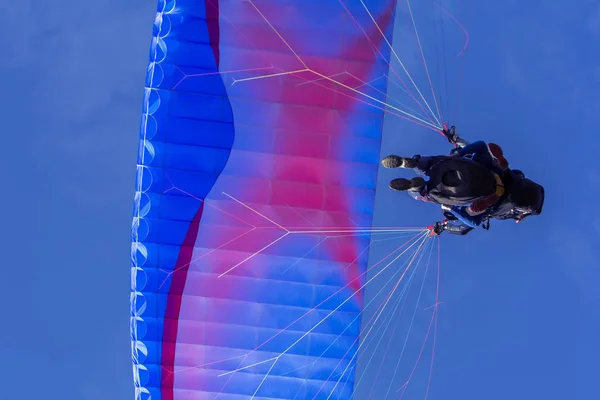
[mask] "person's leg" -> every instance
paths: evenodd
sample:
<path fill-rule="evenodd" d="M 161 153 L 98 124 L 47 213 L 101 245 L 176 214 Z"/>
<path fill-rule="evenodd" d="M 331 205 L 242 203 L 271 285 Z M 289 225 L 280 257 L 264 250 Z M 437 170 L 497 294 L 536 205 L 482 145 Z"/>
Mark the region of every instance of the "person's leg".
<path fill-rule="evenodd" d="M 459 149 L 455 150 L 455 154 L 456 154 L 461 157 L 462 157 L 468 154 L 472 154 L 486 152 L 488 151 L 488 147 L 484 141 L 477 141 L 472 143 L 471 143 L 464 147 Z"/>
<path fill-rule="evenodd" d="M 413 157 L 404 157 L 396 155 L 389 155 L 382 160 L 382 165 L 386 168 L 399 168 L 412 169 L 417 166 L 417 160 Z"/>
<path fill-rule="evenodd" d="M 425 189 L 425 185 L 417 190 L 408 190 L 407 193 L 410 196 L 415 200 L 420 201 L 427 202 L 431 202 L 431 200 L 426 196 Z"/>
<path fill-rule="evenodd" d="M 500 173 L 508 168 L 508 162 L 504 156 L 502 148 L 498 145 L 494 143 L 487 144 L 483 141 L 478 141 L 468 145 L 463 148 L 456 150 L 454 154 L 462 157 L 469 154 L 472 154 L 474 160 L 484 165 L 493 170 L 499 169 Z"/>
<path fill-rule="evenodd" d="M 445 231 L 451 234 L 458 235 L 460 236 L 465 235 L 472 231 L 474 228 L 468 226 L 460 223 L 449 223 L 444 226 L 444 231 Z"/>
<path fill-rule="evenodd" d="M 397 178 L 389 182 L 389 187 L 392 189 L 398 191 L 412 191 L 421 192 L 425 190 L 426 181 L 421 177 L 416 177 L 411 179 Z"/>
<path fill-rule="evenodd" d="M 496 160 L 498 164 L 502 170 L 506 170 L 507 169 L 509 164 L 505 157 L 504 157 L 502 148 L 498 145 L 494 143 L 489 143 L 488 146 L 489 151 L 491 154 Z"/>
<path fill-rule="evenodd" d="M 450 157 L 446 156 L 423 156 L 417 155 L 413 157 L 417 162 L 417 165 L 412 169 L 418 174 L 428 176 L 432 167 L 437 164 L 441 161 Z"/>
<path fill-rule="evenodd" d="M 413 169 L 418 174 L 428 176 L 430 169 L 441 160 L 449 157 L 445 156 L 424 156 L 416 155 L 412 157 L 405 157 L 394 155 L 389 155 L 382 160 L 382 165 L 386 168 L 394 168 Z"/>
<path fill-rule="evenodd" d="M 467 207 L 466 211 L 469 215 L 474 216 L 482 213 L 497 202 L 499 199 L 498 193 L 494 193 L 490 195 L 476 200 L 472 204 Z"/>

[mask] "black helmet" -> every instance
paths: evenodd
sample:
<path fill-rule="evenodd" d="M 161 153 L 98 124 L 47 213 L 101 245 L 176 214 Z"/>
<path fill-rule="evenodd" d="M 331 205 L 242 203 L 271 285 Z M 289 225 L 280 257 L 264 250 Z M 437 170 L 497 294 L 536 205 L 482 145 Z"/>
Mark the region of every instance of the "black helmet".
<path fill-rule="evenodd" d="M 521 220 L 528 216 L 541 214 L 545 197 L 544 187 L 526 178 L 515 181 L 511 191 L 510 198 L 515 210 L 522 216 L 517 219 Z"/>

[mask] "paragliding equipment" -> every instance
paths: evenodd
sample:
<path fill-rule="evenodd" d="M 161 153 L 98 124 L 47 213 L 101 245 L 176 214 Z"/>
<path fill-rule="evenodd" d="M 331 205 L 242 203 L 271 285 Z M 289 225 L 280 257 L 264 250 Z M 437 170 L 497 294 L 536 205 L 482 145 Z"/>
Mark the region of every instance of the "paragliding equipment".
<path fill-rule="evenodd" d="M 368 0 L 329 2 L 310 0 L 299 3 L 261 1 L 159 0 L 147 73 L 140 135 L 131 247 L 131 340 L 137 400 L 174 400 L 192 397 L 214 398 L 349 399 L 362 389 L 381 399 L 410 392 L 419 361 L 430 339 L 435 343 L 439 298 L 439 242 L 430 240 L 430 229 L 375 226 L 374 201 L 384 116 L 405 119 L 434 132 L 443 130 L 440 102 L 435 94 L 409 0 L 401 11 L 409 16 L 434 101 L 432 106 L 391 43 L 397 13 L 395 1 Z M 397 341 L 404 329 L 402 353 L 394 359 L 393 368 L 371 367 L 374 359 L 386 360 L 392 353 L 386 350 L 378 358 L 370 347 Z M 419 106 L 412 109 L 390 95 L 388 89 L 392 82 Z M 401 240 L 383 256 L 370 258 L 371 249 Z M 436 242 L 438 246 L 437 274 L 430 276 L 430 263 Z M 419 325 L 426 334 L 415 343 L 411 334 Z M 421 390 L 428 391 L 431 371 L 421 378 Z M 381 282 L 370 297 L 365 297 L 365 287 Z M 426 283 L 434 283 L 435 290 L 425 291 Z M 426 324 L 419 323 L 426 308 Z M 422 300 L 436 306 L 422 307 Z M 459 141 L 451 129 L 451 140 Z"/>

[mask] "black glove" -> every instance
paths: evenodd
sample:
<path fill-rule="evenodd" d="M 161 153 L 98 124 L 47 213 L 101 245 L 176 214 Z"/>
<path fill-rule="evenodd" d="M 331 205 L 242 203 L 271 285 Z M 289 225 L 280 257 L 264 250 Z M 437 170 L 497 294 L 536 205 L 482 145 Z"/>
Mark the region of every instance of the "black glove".
<path fill-rule="evenodd" d="M 449 142 L 450 143 L 455 145 L 456 144 L 458 140 L 458 136 L 455 132 L 455 126 L 453 126 L 449 128 L 444 128 L 442 132 Z"/>
<path fill-rule="evenodd" d="M 453 157 L 457 157 L 458 155 L 458 153 L 460 149 L 459 147 L 455 147 L 449 152 L 449 156 Z"/>
<path fill-rule="evenodd" d="M 440 236 L 443 231 L 444 231 L 446 223 L 446 220 L 442 221 L 440 221 L 435 223 L 433 226 L 433 233 L 437 235 L 438 236 Z"/>

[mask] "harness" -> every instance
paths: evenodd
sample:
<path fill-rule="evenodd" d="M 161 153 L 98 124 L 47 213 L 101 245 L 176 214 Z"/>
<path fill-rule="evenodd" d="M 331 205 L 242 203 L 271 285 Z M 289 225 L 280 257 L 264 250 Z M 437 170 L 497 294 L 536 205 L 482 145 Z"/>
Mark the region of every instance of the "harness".
<path fill-rule="evenodd" d="M 522 173 L 516 173 L 512 172 L 507 178 L 508 188 L 508 194 L 501 199 L 488 213 L 489 217 L 501 220 L 508 219 L 515 219 L 517 224 L 529 216 L 541 214 L 545 196 L 545 192 L 543 186 L 539 185 L 523 176 Z M 528 187 L 529 191 L 538 191 L 537 195 L 539 204 L 527 204 L 527 200 L 523 203 L 522 191 L 527 189 L 522 189 Z"/>
<path fill-rule="evenodd" d="M 478 162 L 468 158 L 444 157 L 431 168 L 429 172 L 429 180 L 426 188 L 427 196 L 433 201 L 437 203 L 452 206 L 461 206 L 468 205 L 481 198 L 496 194 L 500 197 L 504 195 L 505 191 L 504 184 L 500 176 Z"/>

